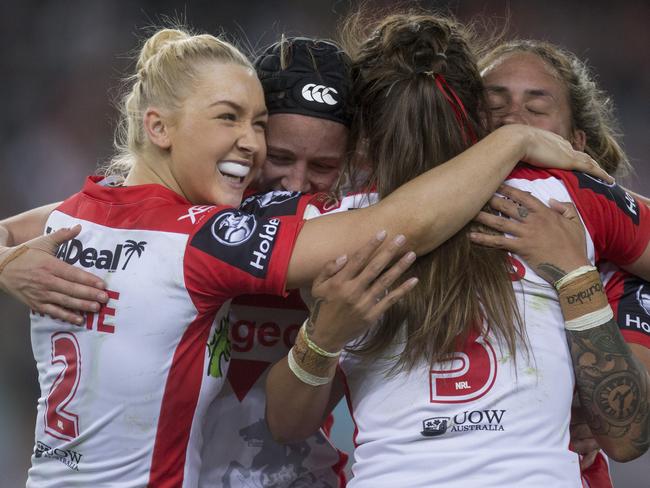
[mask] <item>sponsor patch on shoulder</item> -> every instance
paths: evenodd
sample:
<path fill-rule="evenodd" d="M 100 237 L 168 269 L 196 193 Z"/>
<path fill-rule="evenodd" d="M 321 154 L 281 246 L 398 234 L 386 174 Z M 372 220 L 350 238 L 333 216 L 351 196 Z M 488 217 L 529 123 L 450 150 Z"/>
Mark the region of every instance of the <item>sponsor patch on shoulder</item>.
<path fill-rule="evenodd" d="M 271 192 L 253 195 L 246 198 L 239 207 L 241 211 L 261 217 L 271 217 L 285 215 L 293 215 L 296 213 L 299 201 L 300 192 L 284 191 L 274 191 Z"/>
<path fill-rule="evenodd" d="M 587 188 L 615 203 L 619 209 L 623 211 L 632 221 L 635 225 L 639 225 L 639 209 L 636 200 L 627 192 L 615 183 L 611 184 L 599 179 L 584 173 L 574 171 L 573 173 L 577 176 L 579 188 Z"/>
<path fill-rule="evenodd" d="M 276 218 L 263 218 L 234 209 L 227 209 L 216 214 L 209 219 L 194 236 L 191 242 L 192 246 L 201 250 L 226 263 L 236 267 L 258 278 L 265 278 L 280 224 L 280 220 Z"/>
<path fill-rule="evenodd" d="M 635 277 L 626 280 L 623 294 L 618 304 L 618 314 L 617 314 L 619 329 L 624 330 L 633 331 L 642 333 L 650 337 L 650 283 L 642 281 Z"/>

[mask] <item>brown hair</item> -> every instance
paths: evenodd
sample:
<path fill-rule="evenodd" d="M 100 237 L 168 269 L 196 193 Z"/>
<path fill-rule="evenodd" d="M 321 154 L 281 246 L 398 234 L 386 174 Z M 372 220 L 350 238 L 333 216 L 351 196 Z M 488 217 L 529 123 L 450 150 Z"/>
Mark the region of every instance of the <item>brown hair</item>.
<path fill-rule="evenodd" d="M 469 33 L 451 18 L 421 13 L 392 14 L 377 22 L 369 22 L 362 13 L 351 16 L 343 28 L 344 45 L 352 56 L 353 98 L 358 105 L 353 126 L 353 136 L 371 166 L 371 182 L 383 197 L 407 181 L 461 153 L 471 144 L 471 131 L 479 137 L 486 133 L 480 115 L 485 103 L 483 84 L 472 52 Z M 405 347 L 393 370 L 410 369 L 423 359 L 431 363 L 447 358 L 460 348 L 472 330 L 487 333 L 483 323 L 502 338 L 510 351 L 514 352 L 517 341 L 524 336 L 509 275 L 510 268 L 505 251 L 489 249 L 472 244 L 467 237 L 468 225 L 434 251 L 417 259 L 410 273 L 421 281 L 418 287 L 387 313 L 382 324 L 366 337 L 353 351 L 366 357 L 377 358 L 391 343 L 404 337 Z M 459 117 L 443 91 L 435 82 L 441 76 L 457 95 L 466 110 L 466 117 Z M 360 42 L 365 27 L 373 32 Z"/>
<path fill-rule="evenodd" d="M 614 115 L 613 103 L 604 91 L 599 88 L 587 65 L 573 54 L 547 42 L 530 40 L 515 40 L 502 43 L 490 49 L 482 55 L 479 64 L 481 71 L 487 69 L 501 58 L 518 53 L 530 53 L 539 57 L 553 69 L 568 91 L 572 128 L 582 130 L 586 136 L 586 144 L 585 151 L 610 174 L 625 175 L 631 168 L 628 158 L 617 140 L 620 135 Z"/>
<path fill-rule="evenodd" d="M 108 176 L 113 175 L 125 177 L 132 166 L 136 156 L 142 151 L 147 141 L 143 126 L 143 115 L 148 106 L 157 105 L 171 109 L 179 109 L 184 98 L 192 87 L 197 75 L 197 69 L 202 62 L 213 61 L 238 64 L 253 70 L 252 64 L 235 46 L 223 40 L 208 34 L 194 35 L 180 28 L 163 28 L 154 33 L 144 44 L 138 56 L 135 74 L 125 79 L 125 93 L 119 105 L 120 118 L 115 138 L 116 154 L 102 172 Z"/>

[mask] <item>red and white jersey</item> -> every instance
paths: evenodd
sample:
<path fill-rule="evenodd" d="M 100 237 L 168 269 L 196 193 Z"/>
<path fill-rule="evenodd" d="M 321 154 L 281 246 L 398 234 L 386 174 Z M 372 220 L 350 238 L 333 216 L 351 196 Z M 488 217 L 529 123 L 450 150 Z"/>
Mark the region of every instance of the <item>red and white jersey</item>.
<path fill-rule="evenodd" d="M 223 306 L 236 295 L 259 293 L 283 294 L 289 260 L 303 217 L 265 217 L 237 209 L 215 206 L 193 206 L 172 191 L 157 185 L 113 187 L 100 184 L 100 177 L 89 178 L 82 191 L 62 203 L 47 221 L 48 231 L 82 224 L 81 234 L 59 249 L 58 257 L 69 263 L 86 269 L 106 280 L 110 301 L 97 313 L 88 315 L 85 325 L 77 326 L 39 315 L 32 315 L 32 344 L 41 386 L 36 425 L 36 444 L 27 486 L 66 486 L 177 487 L 196 486 L 200 469 L 204 414 L 223 384 L 230 352 Z"/>
<path fill-rule="evenodd" d="M 516 358 L 511 357 L 499 339 L 489 332 L 485 338 L 473 334 L 451 361 L 434 365 L 422 364 L 408 373 L 386 376 L 393 363 L 391 358 L 400 353 L 404 342 L 395 343 L 378 361 L 364 362 L 351 353 L 341 358 L 340 368 L 347 392 L 348 403 L 355 423 L 355 462 L 349 487 L 420 487 L 443 486 L 447 488 L 523 486 L 528 487 L 582 487 L 578 456 L 569 450 L 569 423 L 574 384 L 574 375 L 565 335 L 563 319 L 555 290 L 514 255 L 513 285 L 528 339 L 528 352 L 520 343 Z M 552 198 L 575 203 L 587 229 L 588 254 L 592 262 L 602 257 L 623 264 L 635 261 L 645 250 L 650 239 L 650 220 L 647 208 L 639 205 L 622 190 L 580 174 L 520 167 L 512 173 L 507 183 L 531 193 L 545 202 Z"/>
<path fill-rule="evenodd" d="M 221 486 L 225 488 L 246 487 L 256 488 L 269 487 L 280 488 L 301 486 L 319 488 L 333 488 L 345 485 L 344 470 L 348 457 L 332 445 L 324 429 L 300 443 L 281 445 L 273 440 L 265 420 L 265 381 L 272 364 L 286 356 L 295 339 L 298 330 L 308 315 L 308 310 L 297 291 L 292 293 L 286 299 L 270 296 L 252 296 L 238 297 L 232 301 L 228 316 L 232 354 L 226 383 L 208 410 L 204 432 L 203 462 L 199 483 L 202 488 Z M 266 207 L 264 215 L 274 216 L 304 212 L 310 217 L 348 210 L 368 205 L 366 196 L 352 195 L 339 200 L 324 194 L 300 201 L 306 205 L 298 209 L 277 205 Z"/>
<path fill-rule="evenodd" d="M 622 270 L 610 263 L 604 263 L 599 266 L 609 301 L 612 306 L 621 333 L 627 343 L 639 345 L 650 349 L 650 283 L 643 280 Z"/>

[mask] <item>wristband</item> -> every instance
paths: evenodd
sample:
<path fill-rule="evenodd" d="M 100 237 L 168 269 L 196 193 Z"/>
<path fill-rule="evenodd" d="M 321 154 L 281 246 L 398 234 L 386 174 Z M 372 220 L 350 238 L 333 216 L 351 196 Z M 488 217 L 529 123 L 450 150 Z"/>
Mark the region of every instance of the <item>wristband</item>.
<path fill-rule="evenodd" d="M 611 306 L 608 304 L 607 306 L 572 320 L 565 321 L 565 329 L 571 331 L 584 331 L 601 325 L 613 319 L 614 315 Z"/>
<path fill-rule="evenodd" d="M 328 377 L 322 377 L 314 375 L 304 370 L 297 362 L 294 357 L 293 352 L 293 346 L 289 351 L 287 358 L 289 367 L 293 374 L 302 382 L 311 386 L 320 386 L 325 385 L 331 382 L 334 376 Z"/>
<path fill-rule="evenodd" d="M 589 266 L 585 265 L 578 268 L 568 273 L 557 281 L 553 283 L 554 288 L 558 291 L 569 282 L 589 272 L 593 271 L 597 271 L 597 268 L 593 266 Z"/>
<path fill-rule="evenodd" d="M 309 349 L 311 350 L 320 356 L 328 358 L 337 358 L 341 355 L 342 350 L 335 352 L 330 352 L 323 349 L 312 341 L 309 337 L 307 333 L 306 326 L 309 323 L 310 319 L 309 316 L 304 322 L 301 327 L 299 332 L 302 336 Z"/>

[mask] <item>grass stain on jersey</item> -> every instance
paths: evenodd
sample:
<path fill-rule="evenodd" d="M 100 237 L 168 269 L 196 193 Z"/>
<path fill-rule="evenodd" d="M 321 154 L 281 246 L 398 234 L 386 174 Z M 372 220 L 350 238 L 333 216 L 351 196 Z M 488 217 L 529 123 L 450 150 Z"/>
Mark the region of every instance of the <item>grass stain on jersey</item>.
<path fill-rule="evenodd" d="M 208 349 L 209 357 L 207 374 L 216 378 L 220 378 L 224 376 L 222 366 L 222 357 L 226 363 L 229 361 L 231 354 L 231 346 L 228 334 L 228 319 L 226 315 L 222 319 L 219 325 L 215 329 L 214 333 L 210 341 L 207 345 Z"/>

